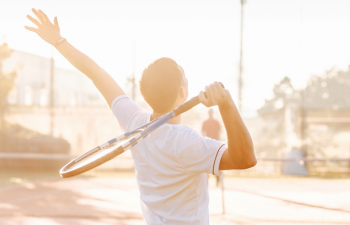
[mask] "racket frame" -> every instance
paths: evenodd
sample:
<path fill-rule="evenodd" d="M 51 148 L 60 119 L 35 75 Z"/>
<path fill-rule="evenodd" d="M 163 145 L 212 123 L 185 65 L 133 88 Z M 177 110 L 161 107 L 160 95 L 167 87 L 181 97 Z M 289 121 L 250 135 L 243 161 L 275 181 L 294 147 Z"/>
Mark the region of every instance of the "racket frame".
<path fill-rule="evenodd" d="M 151 133 L 158 128 L 169 121 L 170 119 L 175 117 L 187 111 L 200 103 L 199 96 L 195 96 L 178 107 L 174 110 L 144 125 L 124 134 L 112 139 L 81 155 L 71 161 L 62 168 L 61 167 L 60 173 L 61 177 L 66 178 L 75 176 L 90 170 L 116 157 L 134 146 L 145 138 Z M 86 164 L 73 170 L 68 170 L 76 164 L 91 155 L 106 148 L 111 148 L 117 144 L 120 141 L 128 139 L 131 135 L 136 135 L 132 139 L 120 146 L 99 158 L 88 164 Z"/>
<path fill-rule="evenodd" d="M 169 113 L 158 118 L 144 125 L 124 134 L 110 140 L 83 154 L 74 159 L 67 164 L 60 170 L 60 174 L 62 178 L 67 178 L 75 176 L 88 171 L 116 157 L 134 146 L 140 141 L 148 136 L 152 132 L 162 125 L 170 120 L 171 118 Z M 75 165 L 80 162 L 86 158 L 99 151 L 103 150 L 107 148 L 111 148 L 116 145 L 120 141 L 128 139 L 132 135 L 135 135 L 131 140 L 127 142 L 115 149 L 88 164 L 83 165 L 80 167 L 74 168 Z"/>

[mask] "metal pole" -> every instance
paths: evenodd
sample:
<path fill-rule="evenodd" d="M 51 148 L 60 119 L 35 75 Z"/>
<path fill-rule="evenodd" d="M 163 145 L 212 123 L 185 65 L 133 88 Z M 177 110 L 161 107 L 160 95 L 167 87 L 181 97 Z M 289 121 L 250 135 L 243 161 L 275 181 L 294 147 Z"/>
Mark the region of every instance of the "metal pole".
<path fill-rule="evenodd" d="M 49 102 L 49 107 L 50 125 L 50 135 L 53 136 L 54 130 L 54 65 L 55 63 L 53 57 L 53 47 L 52 49 L 52 55 L 50 61 L 51 70 L 50 71 L 50 77 Z"/>
<path fill-rule="evenodd" d="M 136 52 L 135 45 L 135 39 L 133 42 L 133 68 L 132 83 L 132 97 L 133 101 L 136 101 L 136 89 L 135 74 L 135 50 Z"/>
<path fill-rule="evenodd" d="M 301 128 L 300 130 L 301 150 L 303 153 L 303 157 L 307 157 L 306 147 L 305 142 L 305 115 L 306 113 L 304 105 L 305 97 L 305 89 L 307 88 L 307 84 L 303 89 L 300 90 L 300 108 Z M 300 68 L 304 69 L 303 68 L 303 57 L 302 59 L 303 41 L 303 5 L 301 5 L 300 12 L 300 53 L 301 57 L 298 57 L 301 59 L 300 64 Z M 304 71 L 301 71 L 301 75 L 302 73 Z"/>
<path fill-rule="evenodd" d="M 301 121 L 300 126 L 301 129 L 300 129 L 301 149 L 303 152 L 303 157 L 306 157 L 305 150 L 306 152 L 305 145 L 305 117 L 304 100 L 304 91 L 303 88 L 300 92 L 300 117 Z"/>
<path fill-rule="evenodd" d="M 222 211 L 223 209 L 222 213 L 225 214 L 225 205 L 224 190 L 224 173 L 222 173 L 222 175 L 220 177 L 221 190 L 222 194 Z"/>
<path fill-rule="evenodd" d="M 245 0 L 241 0 L 241 23 L 240 40 L 240 54 L 239 69 L 238 86 L 238 107 L 241 112 L 242 108 L 242 95 L 243 81 L 242 77 L 243 69 L 243 20 L 244 16 L 243 11 L 244 13 L 243 7 L 244 9 Z"/>

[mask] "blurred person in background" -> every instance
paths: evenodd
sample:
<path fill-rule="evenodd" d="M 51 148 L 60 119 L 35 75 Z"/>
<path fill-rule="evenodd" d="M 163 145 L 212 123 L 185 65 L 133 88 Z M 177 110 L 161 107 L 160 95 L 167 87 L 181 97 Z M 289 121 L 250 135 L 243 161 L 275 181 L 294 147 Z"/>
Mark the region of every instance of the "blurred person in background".
<path fill-rule="evenodd" d="M 144 224 L 180 224 L 184 225 L 209 224 L 209 210 L 208 173 L 220 176 L 222 170 L 245 169 L 255 166 L 256 162 L 252 141 L 249 133 L 238 111 L 228 90 L 217 82 L 205 87 L 206 97 L 203 91 L 199 94 L 200 102 L 207 107 L 218 106 L 227 132 L 227 144 L 203 136 L 188 127 L 181 125 L 181 116 L 174 117 L 156 130 L 131 149 L 140 196 L 140 203 L 144 218 Z M 57 18 L 52 23 L 43 11 L 32 9 L 38 19 L 27 16 L 38 28 L 25 26 L 25 28 L 36 33 L 44 40 L 52 45 L 74 66 L 91 80 L 104 97 L 125 133 L 160 117 L 176 108 L 185 102 L 188 96 L 188 84 L 183 68 L 170 58 L 161 58 L 153 62 L 143 71 L 140 81 L 140 90 L 143 97 L 153 110 L 148 112 L 129 98 L 113 78 L 95 62 L 77 49 L 61 36 Z M 99 43 L 90 43 L 95 45 Z"/>
<path fill-rule="evenodd" d="M 211 107 L 208 111 L 209 118 L 205 121 L 203 122 L 202 127 L 202 135 L 210 138 L 219 141 L 219 138 L 221 127 L 219 122 L 213 118 L 213 110 Z M 219 184 L 220 177 L 216 175 L 216 186 L 220 185 Z"/>

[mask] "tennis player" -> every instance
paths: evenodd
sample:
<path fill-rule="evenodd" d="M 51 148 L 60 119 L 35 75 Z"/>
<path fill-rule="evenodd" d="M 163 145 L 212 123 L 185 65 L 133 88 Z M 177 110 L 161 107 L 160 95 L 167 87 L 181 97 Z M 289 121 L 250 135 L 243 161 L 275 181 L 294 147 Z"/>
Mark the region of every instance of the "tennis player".
<path fill-rule="evenodd" d="M 220 170 L 247 169 L 257 164 L 250 135 L 230 95 L 229 91 L 223 88 L 219 83 L 215 82 L 205 88 L 207 98 L 202 91 L 199 95 L 201 103 L 208 107 L 218 106 L 227 132 L 228 144 L 202 136 L 188 127 L 181 125 L 181 116 L 173 118 L 166 124 L 156 130 L 131 150 L 136 172 L 137 181 L 140 192 L 140 201 L 145 223 L 149 225 L 164 224 L 179 224 L 184 225 L 209 224 L 209 214 L 208 205 L 209 201 L 208 186 L 208 174 L 220 175 Z M 157 118 L 181 105 L 188 98 L 188 86 L 184 71 L 175 61 L 169 58 L 160 58 L 149 65 L 143 72 L 140 81 L 140 91 L 145 100 L 153 110 L 151 114 L 130 99 L 108 73 L 98 66 L 94 61 L 71 45 L 67 40 L 61 37 L 57 18 L 51 23 L 48 17 L 40 10 L 32 9 L 37 19 L 27 16 L 38 28 L 29 27 L 25 28 L 36 33 L 44 40 L 52 45 L 74 66 L 89 78 L 90 78 L 109 104 L 121 127 L 125 132 L 129 131 Z"/>

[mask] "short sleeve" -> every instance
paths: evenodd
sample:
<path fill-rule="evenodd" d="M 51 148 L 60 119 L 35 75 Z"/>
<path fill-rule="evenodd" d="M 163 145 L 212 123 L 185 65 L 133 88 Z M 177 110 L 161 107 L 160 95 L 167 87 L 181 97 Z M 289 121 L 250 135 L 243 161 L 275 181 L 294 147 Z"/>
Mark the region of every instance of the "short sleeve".
<path fill-rule="evenodd" d="M 210 138 L 204 137 L 193 131 L 187 131 L 181 138 L 182 141 L 177 150 L 178 152 L 178 158 L 179 162 L 188 173 L 193 174 L 208 173 L 220 176 L 221 172 L 219 171 L 219 167 L 222 155 L 227 148 L 225 144 L 219 141 Z"/>
<path fill-rule="evenodd" d="M 124 95 L 120 95 L 114 99 L 111 105 L 111 108 L 114 115 L 117 119 L 120 126 L 123 131 L 126 132 L 130 131 L 144 124 L 147 116 L 149 117 L 149 113 L 144 109 L 129 98 L 128 96 Z"/>

